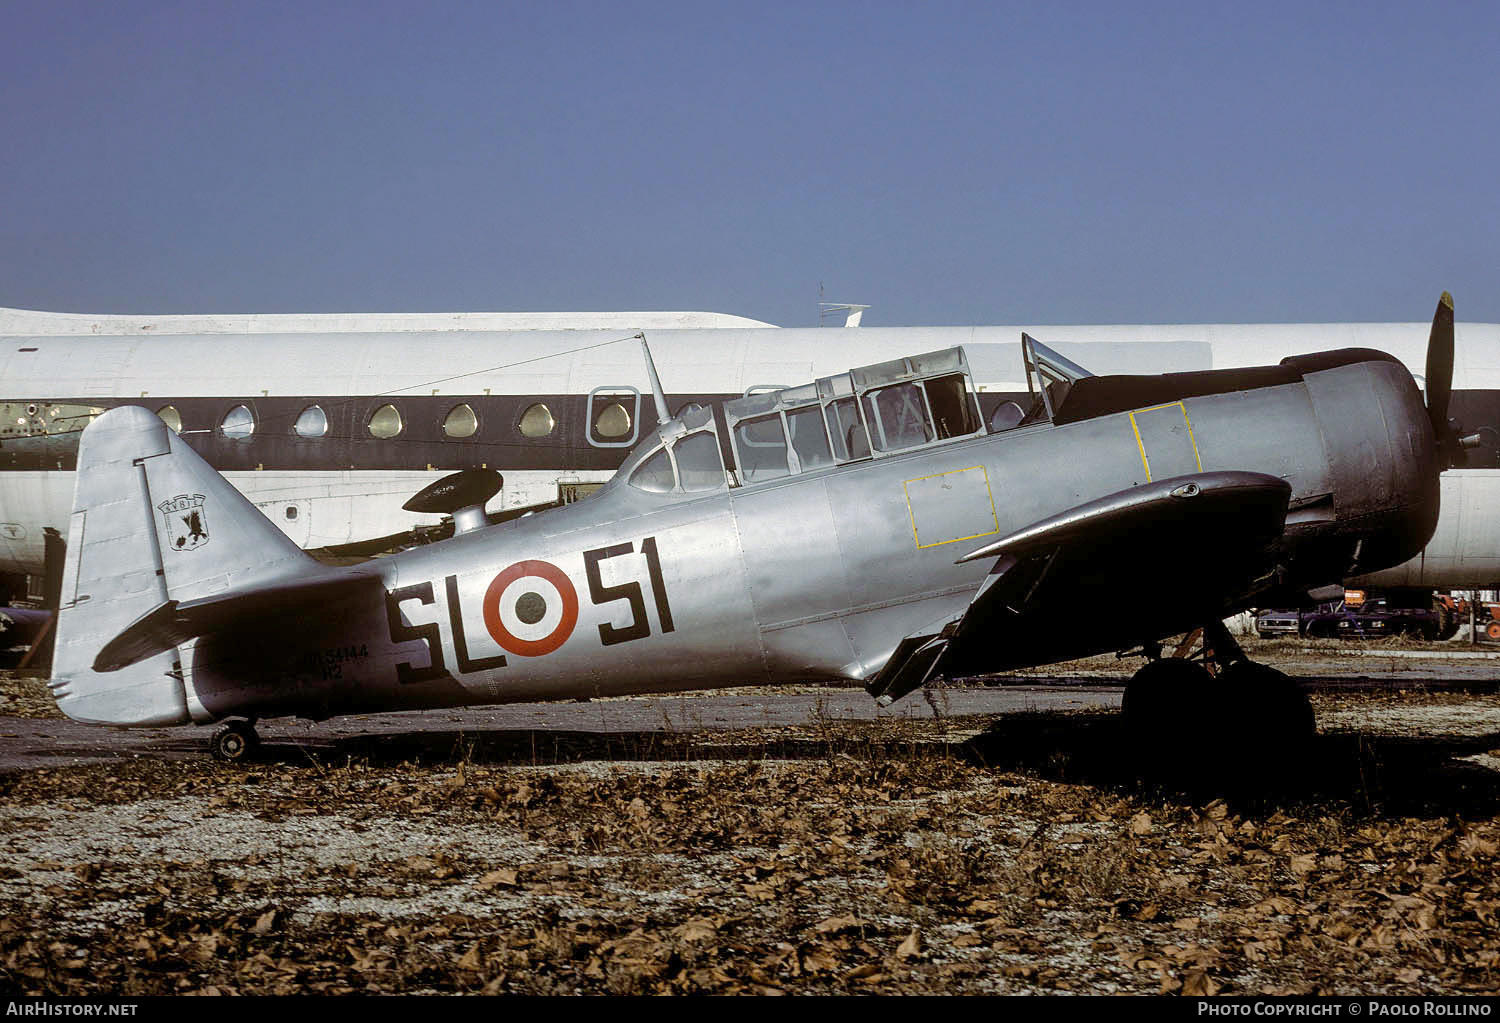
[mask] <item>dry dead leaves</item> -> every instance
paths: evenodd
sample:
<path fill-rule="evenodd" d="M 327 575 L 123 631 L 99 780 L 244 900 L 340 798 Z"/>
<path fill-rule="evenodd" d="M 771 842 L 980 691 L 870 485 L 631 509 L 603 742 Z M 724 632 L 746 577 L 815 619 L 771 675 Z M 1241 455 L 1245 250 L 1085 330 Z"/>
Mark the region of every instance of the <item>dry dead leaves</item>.
<path fill-rule="evenodd" d="M 870 746 L 866 755 L 783 762 L 607 764 L 544 770 L 467 763 L 389 768 L 263 765 L 251 769 L 151 761 L 0 777 L 0 985 L 34 994 L 453 992 L 522 993 L 1141 992 L 1197 996 L 1234 993 L 1496 991 L 1500 832 L 1494 820 L 1362 817 L 1328 806 L 1245 808 L 1079 786 L 975 767 L 939 748 L 913 746 L 898 755 Z M 241 820 L 261 845 L 198 855 L 136 852 L 165 833 L 167 844 Z M 101 841 L 55 842 L 62 823 L 82 830 L 108 812 L 136 822 Z M 320 855 L 335 839 L 355 842 L 356 855 Z"/>

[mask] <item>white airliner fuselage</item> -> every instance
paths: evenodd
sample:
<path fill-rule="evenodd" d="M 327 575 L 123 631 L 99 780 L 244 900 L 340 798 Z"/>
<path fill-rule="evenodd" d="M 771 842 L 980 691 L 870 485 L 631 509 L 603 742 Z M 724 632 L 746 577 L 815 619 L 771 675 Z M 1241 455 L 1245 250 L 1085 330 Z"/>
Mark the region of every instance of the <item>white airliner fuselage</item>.
<path fill-rule="evenodd" d="M 1023 329 L 1098 374 L 1150 374 L 1263 365 L 1286 356 L 1351 346 L 1387 351 L 1422 374 L 1427 323 L 788 328 L 712 313 L 456 314 L 312 314 L 304 316 L 103 317 L 0 310 L 0 572 L 41 574 L 47 529 L 66 536 L 78 432 L 105 408 L 134 403 L 156 411 L 301 547 L 316 548 L 356 543 L 438 523 L 439 515 L 402 511 L 403 501 L 451 470 L 483 465 L 502 471 L 505 484 L 490 510 L 515 511 L 570 500 L 607 480 L 655 416 L 635 346 L 617 343 L 645 330 L 659 365 L 671 368 L 672 406 L 782 386 L 916 351 L 965 346 L 987 416 L 1027 390 L 1017 371 Z M 1452 412 L 1469 432 L 1492 427 L 1461 468 L 1444 473 L 1439 532 L 1421 557 L 1366 581 L 1368 585 L 1483 587 L 1500 580 L 1500 423 L 1500 324 L 1458 324 Z"/>

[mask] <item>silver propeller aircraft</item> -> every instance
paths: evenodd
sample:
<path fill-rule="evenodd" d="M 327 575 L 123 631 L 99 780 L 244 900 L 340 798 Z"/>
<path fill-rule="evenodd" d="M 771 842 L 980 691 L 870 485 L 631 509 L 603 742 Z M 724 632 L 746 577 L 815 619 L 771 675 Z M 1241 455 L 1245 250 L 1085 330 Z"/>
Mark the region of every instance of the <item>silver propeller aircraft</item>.
<path fill-rule="evenodd" d="M 1428 356 L 1428 408 L 1407 369 L 1385 353 L 1358 348 L 1290 358 L 1275 366 L 1143 376 L 1094 376 L 1027 336 L 1021 346 L 1032 401 L 981 417 L 963 348 L 921 354 L 669 416 L 646 350 L 660 421 L 601 492 L 575 504 L 491 526 L 482 507 L 499 486 L 498 473 L 469 469 L 430 486 L 411 503 L 454 515 L 452 539 L 354 567 L 330 568 L 307 556 L 148 409 L 126 405 L 101 414 L 82 435 L 51 689 L 71 718 L 124 727 L 224 722 L 211 743 L 216 756 L 236 760 L 255 748 L 254 720 L 818 680 L 861 680 L 878 700 L 893 701 L 934 680 L 1138 647 L 1151 658 L 1126 689 L 1126 718 L 1145 732 L 1189 706 L 1295 735 L 1312 729 L 1309 706 L 1285 676 L 1245 659 L 1220 621 L 1247 606 L 1293 600 L 1409 558 L 1430 539 L 1439 510 L 1438 476 L 1459 443 L 1446 415 L 1453 356 L 1453 305 L 1445 293 L 1433 324 Z M 1162 638 L 1203 627 L 1217 679 L 1199 662 L 1160 657 Z M 1092 604 L 1112 609 L 1079 629 L 1072 608 Z"/>

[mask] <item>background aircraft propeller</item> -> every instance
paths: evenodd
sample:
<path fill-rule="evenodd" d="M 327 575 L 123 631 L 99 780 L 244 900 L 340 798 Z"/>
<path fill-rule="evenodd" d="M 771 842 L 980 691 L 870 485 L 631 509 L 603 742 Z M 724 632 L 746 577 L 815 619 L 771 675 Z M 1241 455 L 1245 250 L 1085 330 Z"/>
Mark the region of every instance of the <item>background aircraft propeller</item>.
<path fill-rule="evenodd" d="M 1433 318 L 1426 358 L 1425 376 L 1427 408 L 1439 449 L 1444 468 L 1452 468 L 1462 460 L 1462 449 L 1477 446 L 1481 440 L 1478 436 L 1464 437 L 1462 424 L 1448 417 L 1455 355 L 1453 299 L 1449 293 L 1443 292 Z"/>
<path fill-rule="evenodd" d="M 1441 443 L 1449 433 L 1448 413 L 1451 391 L 1454 362 L 1454 310 L 1451 295 L 1445 291 L 1439 301 L 1432 323 L 1426 357 L 1425 373 L 1427 408 L 1434 431 Z"/>

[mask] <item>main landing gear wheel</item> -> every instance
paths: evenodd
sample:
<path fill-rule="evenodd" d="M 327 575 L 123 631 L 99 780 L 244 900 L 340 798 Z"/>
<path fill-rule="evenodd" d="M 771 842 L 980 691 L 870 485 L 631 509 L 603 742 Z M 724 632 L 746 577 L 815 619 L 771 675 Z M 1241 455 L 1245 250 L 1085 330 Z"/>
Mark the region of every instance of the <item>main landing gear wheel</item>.
<path fill-rule="evenodd" d="M 1285 743 L 1306 743 L 1316 735 L 1315 717 L 1310 702 L 1299 686 L 1285 674 L 1264 664 L 1250 661 L 1237 661 L 1224 668 L 1218 677 L 1227 720 L 1233 722 L 1235 733 L 1258 746 L 1272 748 Z"/>
<path fill-rule="evenodd" d="M 1217 717 L 1205 707 L 1216 682 L 1201 664 L 1178 658 L 1162 658 L 1149 663 L 1136 672 L 1126 687 L 1122 702 L 1122 713 L 1129 740 L 1142 766 L 1147 768 L 1188 763 L 1197 758 L 1206 729 Z"/>
<path fill-rule="evenodd" d="M 1174 721 L 1193 716 L 1183 714 L 1190 704 L 1202 700 L 1205 686 L 1212 685 L 1213 679 L 1200 664 L 1182 659 L 1166 658 L 1150 662 L 1138 670 L 1127 685 L 1122 700 L 1122 713 L 1135 726 L 1143 726 L 1170 719 Z"/>
<path fill-rule="evenodd" d="M 253 757 L 261 743 L 252 722 L 245 720 L 233 720 L 226 723 L 215 732 L 210 742 L 210 750 L 214 758 L 226 762 L 243 762 Z"/>
<path fill-rule="evenodd" d="M 1125 727 L 1138 766 L 1145 772 L 1196 785 L 1274 787 L 1295 780 L 1306 761 L 1316 729 L 1311 705 L 1297 684 L 1283 673 L 1265 665 L 1242 659 L 1233 660 L 1214 677 L 1200 663 L 1167 657 L 1148 664 L 1137 672 L 1125 689 L 1122 709 Z"/>
<path fill-rule="evenodd" d="M 1223 669 L 1218 678 L 1224 732 L 1219 750 L 1222 776 L 1228 781 L 1276 791 L 1299 784 L 1306 775 L 1316 736 L 1315 717 L 1309 700 L 1293 679 L 1267 665 L 1239 660 Z"/>

